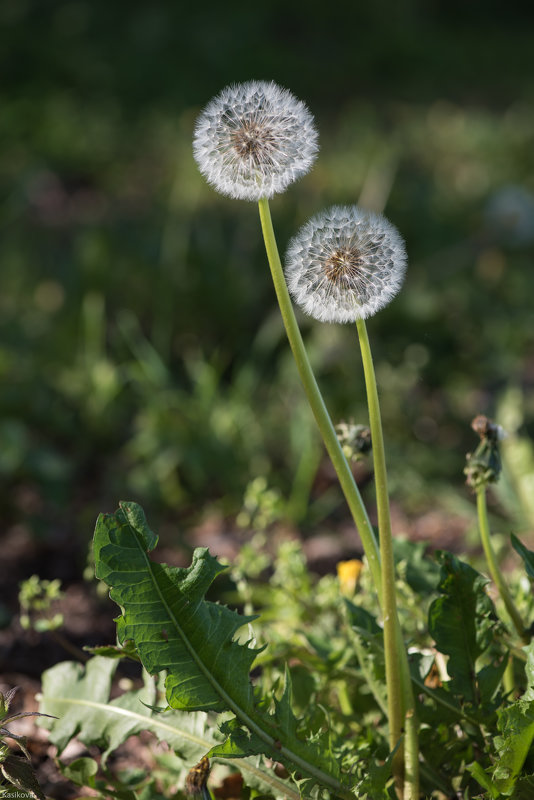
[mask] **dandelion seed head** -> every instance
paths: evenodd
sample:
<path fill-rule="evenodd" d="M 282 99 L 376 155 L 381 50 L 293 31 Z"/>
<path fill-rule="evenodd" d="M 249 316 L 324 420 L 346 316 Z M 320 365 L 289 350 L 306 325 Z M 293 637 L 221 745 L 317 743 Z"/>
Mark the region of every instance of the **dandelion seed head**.
<path fill-rule="evenodd" d="M 305 105 L 286 90 L 271 82 L 251 81 L 226 88 L 208 104 L 198 118 L 195 129 L 193 152 L 201 173 L 217 191 L 234 198 L 255 201 L 284 191 L 288 185 L 308 172 L 318 152 L 317 133 L 312 116 Z"/>
<path fill-rule="evenodd" d="M 406 253 L 403 240 L 395 227 L 382 216 L 361 209 L 356 206 L 331 208 L 317 215 L 304 225 L 290 243 L 287 251 L 285 272 L 289 290 L 295 301 L 305 312 L 321 321 L 346 323 L 371 316 L 390 302 L 398 292 L 403 282 L 406 265 Z"/>

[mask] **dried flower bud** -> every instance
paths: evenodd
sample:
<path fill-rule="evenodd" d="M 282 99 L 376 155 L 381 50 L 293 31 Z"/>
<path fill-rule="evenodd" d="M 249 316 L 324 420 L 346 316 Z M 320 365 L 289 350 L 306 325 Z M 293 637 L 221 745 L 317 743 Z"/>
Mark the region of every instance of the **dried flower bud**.
<path fill-rule="evenodd" d="M 466 454 L 466 466 L 464 470 L 467 485 L 476 489 L 498 480 L 502 467 L 499 449 L 499 442 L 507 435 L 502 427 L 493 423 L 483 415 L 479 415 L 473 419 L 471 426 L 481 439 L 474 453 Z"/>
<path fill-rule="evenodd" d="M 194 155 L 201 173 L 217 191 L 234 198 L 256 201 L 284 191 L 288 185 L 308 172 L 318 152 L 317 135 L 312 116 L 305 105 L 286 90 L 271 82 L 251 81 L 226 88 L 208 104 L 197 120 L 193 145 Z"/>
<path fill-rule="evenodd" d="M 321 321 L 346 323 L 371 316 L 390 302 L 402 286 L 407 258 L 403 240 L 396 228 L 383 217 L 354 206 L 331 208 L 312 218 L 290 242 L 286 257 L 286 276 L 289 289 L 295 301 L 307 313 Z"/>
<path fill-rule="evenodd" d="M 186 780 L 186 790 L 187 794 L 193 797 L 201 794 L 209 800 L 210 796 L 206 786 L 210 771 L 210 763 L 207 757 L 203 757 L 188 773 Z"/>

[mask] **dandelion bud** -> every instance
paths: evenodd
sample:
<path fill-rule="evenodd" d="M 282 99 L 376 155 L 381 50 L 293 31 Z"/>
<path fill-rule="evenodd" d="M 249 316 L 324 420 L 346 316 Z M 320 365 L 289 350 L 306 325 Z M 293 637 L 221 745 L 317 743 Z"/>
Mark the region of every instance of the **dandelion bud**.
<path fill-rule="evenodd" d="M 286 257 L 286 276 L 289 290 L 295 301 L 307 313 L 321 321 L 346 323 L 371 316 L 388 304 L 398 292 L 403 282 L 407 258 L 403 240 L 396 228 L 383 217 L 354 206 L 331 208 L 312 218 L 290 242 Z"/>
<path fill-rule="evenodd" d="M 499 443 L 506 435 L 501 426 L 497 425 L 483 415 L 478 415 L 472 422 L 471 426 L 480 438 L 480 442 L 474 453 L 466 454 L 466 466 L 464 470 L 467 485 L 475 489 L 497 481 L 500 475 L 502 467 L 499 449 Z"/>
<path fill-rule="evenodd" d="M 211 795 L 206 785 L 210 772 L 210 763 L 207 757 L 203 757 L 198 764 L 193 767 L 188 773 L 186 780 L 186 793 L 192 797 L 194 797 L 201 794 L 203 798 L 210 800 Z"/>
<path fill-rule="evenodd" d="M 312 117 L 306 106 L 289 92 L 272 82 L 252 81 L 226 88 L 208 104 L 197 120 L 193 145 L 194 157 L 203 176 L 217 191 L 234 198 L 255 201 L 284 191 L 288 185 L 308 172 L 318 152 L 317 134 Z"/>

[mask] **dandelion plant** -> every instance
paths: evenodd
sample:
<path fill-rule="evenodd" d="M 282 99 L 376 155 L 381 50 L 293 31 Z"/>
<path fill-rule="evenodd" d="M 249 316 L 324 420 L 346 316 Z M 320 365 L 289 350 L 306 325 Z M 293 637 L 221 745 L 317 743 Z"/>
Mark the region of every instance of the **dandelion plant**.
<path fill-rule="evenodd" d="M 374 371 L 364 320 L 384 306 L 399 292 L 407 263 L 403 239 L 392 224 L 380 216 L 353 207 L 336 207 L 313 218 L 290 243 L 286 261 L 286 285 L 267 200 L 309 170 L 317 153 L 317 136 L 312 117 L 303 102 L 275 84 L 254 81 L 225 89 L 205 107 L 196 124 L 193 151 L 201 172 L 218 191 L 231 197 L 257 201 L 270 268 L 286 331 L 310 404 L 362 539 L 383 612 L 390 743 L 392 751 L 401 745 L 403 728 L 407 727 L 406 800 L 417 797 L 417 726 L 407 660 L 397 616 L 393 554 L 383 439 Z M 374 453 L 380 540 L 380 554 L 363 503 L 313 374 L 288 294 L 288 286 L 296 301 L 305 311 L 323 322 L 357 322 L 364 366 Z M 403 793 L 402 745 L 394 763 L 398 792 Z"/>

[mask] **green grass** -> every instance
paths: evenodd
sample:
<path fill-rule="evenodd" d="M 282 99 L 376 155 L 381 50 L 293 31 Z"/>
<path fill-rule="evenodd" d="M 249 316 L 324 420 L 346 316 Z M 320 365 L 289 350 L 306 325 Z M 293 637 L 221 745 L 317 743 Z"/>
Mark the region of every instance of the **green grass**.
<path fill-rule="evenodd" d="M 0 366 L 3 388 L 0 400 L 0 507 L 8 526 L 21 519 L 35 535 L 44 535 L 59 518 L 79 535 L 98 511 L 129 495 L 162 516 L 172 515 L 187 527 L 213 505 L 229 516 L 239 512 L 247 485 L 259 474 L 282 493 L 290 521 L 310 527 L 333 503 L 305 510 L 317 457 L 296 489 L 294 476 L 306 453 L 315 453 L 318 441 L 291 364 L 269 277 L 254 205 L 220 198 L 200 179 L 191 156 L 192 127 L 199 108 L 228 81 L 271 76 L 307 101 L 322 130 L 320 157 L 312 173 L 271 204 L 281 250 L 301 223 L 328 204 L 362 202 L 385 211 L 407 239 L 409 268 L 405 287 L 392 305 L 369 323 L 380 386 L 393 494 L 409 511 L 427 507 L 461 484 L 465 451 L 474 446 L 468 423 L 477 412 L 493 413 L 508 386 L 528 387 L 531 370 L 534 221 L 534 117 L 523 62 L 529 45 L 524 15 L 502 21 L 487 4 L 482 22 L 467 15 L 455 32 L 450 17 L 411 2 L 391 15 L 369 9 L 358 18 L 367 33 L 357 47 L 339 20 L 271 8 L 252 20 L 244 3 L 225 18 L 163 2 L 153 7 L 57 3 L 6 3 L 1 22 L 11 35 L 1 54 L 9 79 L 0 122 L 1 223 Z M 303 321 L 304 336 L 333 417 L 366 421 L 361 368 L 352 329 Z M 504 186 L 521 187 L 525 220 L 521 227 L 489 210 Z M 314 57 L 322 45 L 337 58 Z M 316 501 L 323 491 L 317 482 L 311 496 Z"/>

